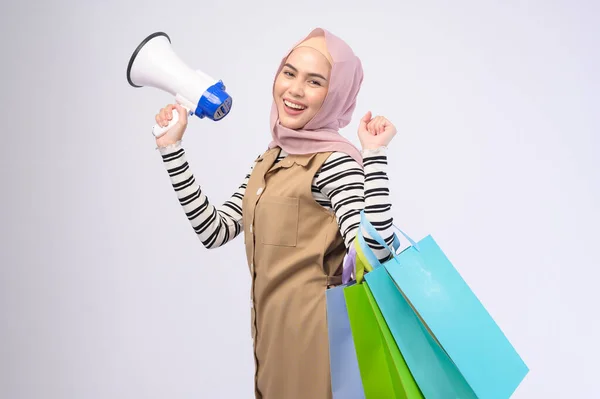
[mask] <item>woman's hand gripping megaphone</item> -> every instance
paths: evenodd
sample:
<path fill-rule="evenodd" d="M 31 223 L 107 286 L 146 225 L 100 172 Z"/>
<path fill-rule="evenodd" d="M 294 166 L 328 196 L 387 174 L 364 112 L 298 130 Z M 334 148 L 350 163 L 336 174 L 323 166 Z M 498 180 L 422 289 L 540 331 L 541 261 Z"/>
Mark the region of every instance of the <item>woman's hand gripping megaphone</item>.
<path fill-rule="evenodd" d="M 179 104 L 175 103 L 176 104 L 169 104 L 160 110 L 155 116 L 156 124 L 153 129 L 153 133 L 156 137 L 156 142 L 159 147 L 167 146 L 175 143 L 182 139 L 183 136 L 187 127 L 189 111 Z"/>

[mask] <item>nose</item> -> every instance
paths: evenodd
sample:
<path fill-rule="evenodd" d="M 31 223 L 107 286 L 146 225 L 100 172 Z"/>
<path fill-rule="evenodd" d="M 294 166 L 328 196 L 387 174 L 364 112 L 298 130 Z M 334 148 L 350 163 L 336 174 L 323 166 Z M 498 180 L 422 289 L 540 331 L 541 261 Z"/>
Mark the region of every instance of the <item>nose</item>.
<path fill-rule="evenodd" d="M 299 79 L 295 79 L 291 84 L 288 91 L 289 91 L 290 95 L 291 95 L 295 97 L 302 97 L 304 94 L 304 87 L 302 83 Z"/>

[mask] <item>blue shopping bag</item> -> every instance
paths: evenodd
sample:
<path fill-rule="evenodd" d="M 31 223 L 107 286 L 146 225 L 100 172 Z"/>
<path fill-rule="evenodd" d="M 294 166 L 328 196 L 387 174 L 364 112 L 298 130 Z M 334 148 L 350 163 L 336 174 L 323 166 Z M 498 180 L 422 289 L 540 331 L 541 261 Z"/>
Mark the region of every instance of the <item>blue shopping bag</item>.
<path fill-rule="evenodd" d="M 326 294 L 329 347 L 330 355 L 330 369 L 332 390 L 334 399 L 365 399 L 352 333 L 348 316 L 344 294 L 344 288 L 353 285 L 354 281 L 350 283 L 327 289 Z"/>
<path fill-rule="evenodd" d="M 382 266 L 365 243 L 361 233 L 357 237 L 361 250 L 375 268 L 364 276 L 415 379 L 426 398 L 456 398 L 505 399 L 510 397 L 529 371 L 526 365 L 490 315 L 430 235 L 417 243 L 401 231 L 412 245 L 399 254 L 390 249 L 362 212 L 361 224 L 370 236 L 393 253 L 394 257 Z"/>
<path fill-rule="evenodd" d="M 384 267 L 375 267 L 373 271 L 366 274 L 365 278 L 400 351 L 413 377 L 426 399 L 446 399 L 450 398 L 471 399 L 478 398 L 452 361 L 427 330 L 395 284 Z"/>

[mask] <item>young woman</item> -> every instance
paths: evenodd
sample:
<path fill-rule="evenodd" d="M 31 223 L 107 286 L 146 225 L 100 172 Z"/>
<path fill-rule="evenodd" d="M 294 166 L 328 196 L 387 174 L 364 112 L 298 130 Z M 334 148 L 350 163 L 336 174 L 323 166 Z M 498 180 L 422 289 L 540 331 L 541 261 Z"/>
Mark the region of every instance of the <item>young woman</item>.
<path fill-rule="evenodd" d="M 196 234 L 206 248 L 216 248 L 232 240 L 243 231 L 248 263 L 252 279 L 252 295 L 251 329 L 254 342 L 255 366 L 255 393 L 257 398 L 276 399 L 325 399 L 331 396 L 325 290 L 340 283 L 344 256 L 358 233 L 361 210 L 391 246 L 393 239 L 391 208 L 388 189 L 386 147 L 397 132 L 395 128 L 385 117 L 373 117 L 369 111 L 361 120 L 358 131 L 362 153 L 337 132 L 350 122 L 363 78 L 361 62 L 345 42 L 324 29 L 315 29 L 283 58 L 275 77 L 271 115 L 271 142 L 268 150 L 256 159 L 249 173 L 235 194 L 217 210 L 201 189 L 189 167 L 181 142 L 187 123 L 186 112 L 178 105 L 168 105 L 156 115 L 156 122 L 163 127 L 167 125 L 175 108 L 182 116 L 177 124 L 156 141 L 176 194 Z M 391 254 L 363 232 L 366 242 L 383 262 Z"/>

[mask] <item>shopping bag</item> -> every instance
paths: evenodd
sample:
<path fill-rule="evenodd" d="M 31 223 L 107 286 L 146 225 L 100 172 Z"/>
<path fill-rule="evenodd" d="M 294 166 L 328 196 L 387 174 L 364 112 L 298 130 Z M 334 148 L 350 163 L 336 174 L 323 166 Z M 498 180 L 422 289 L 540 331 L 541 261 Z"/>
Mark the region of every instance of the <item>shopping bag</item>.
<path fill-rule="evenodd" d="M 366 244 L 363 237 L 358 236 L 358 242 L 360 246 L 357 252 L 357 256 L 373 265 L 371 272 L 365 274 L 365 279 L 397 345 L 404 358 L 409 369 L 425 398 L 430 399 L 446 399 L 450 398 L 473 399 L 477 398 L 470 386 L 448 356 L 430 334 L 425 327 L 393 281 L 385 268 L 381 266 L 378 260 Z"/>
<path fill-rule="evenodd" d="M 375 398 L 423 399 L 423 397 L 403 358 L 367 284 L 364 282 L 360 284 L 354 284 L 343 289 L 361 377 L 366 399 Z M 357 275 L 363 267 L 361 262 L 357 260 Z"/>
<path fill-rule="evenodd" d="M 333 399 L 365 399 L 365 397 L 357 361 L 355 348 L 347 312 L 343 289 L 355 283 L 351 283 L 332 288 L 326 290 L 327 316 L 329 341 L 330 363 L 330 370 Z"/>
<path fill-rule="evenodd" d="M 398 255 L 389 247 L 366 218 L 363 211 L 361 215 L 361 225 L 373 239 L 390 250 L 394 255 L 392 259 L 384 264 L 383 268 L 389 275 L 407 303 L 431 339 L 448 357 L 479 399 L 504 399 L 509 398 L 528 373 L 529 369 L 505 335 L 432 237 L 429 235 L 417 243 L 399 229 L 402 234 L 412 244 Z M 379 275 L 374 272 L 380 268 L 376 264 L 372 271 L 364 277 L 380 289 L 376 281 Z M 404 337 L 409 341 L 410 335 L 399 331 L 400 343 Z M 413 376 L 418 380 L 420 373 L 415 367 Z M 366 244 L 360 246 L 363 253 L 368 253 Z M 410 363 L 414 360 L 409 356 L 407 362 L 412 370 Z M 387 320 L 392 320 L 392 316 L 386 313 Z M 382 300 L 379 306 L 387 307 Z M 409 345 L 401 343 L 400 348 Z M 371 257 L 370 262 L 378 263 Z M 449 374 L 453 379 L 457 375 Z"/>

